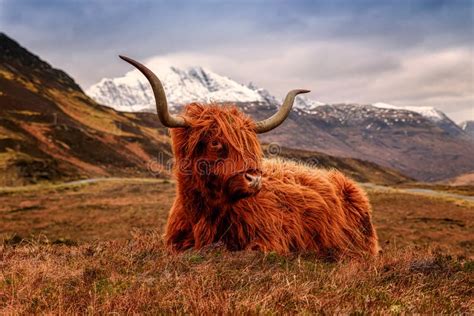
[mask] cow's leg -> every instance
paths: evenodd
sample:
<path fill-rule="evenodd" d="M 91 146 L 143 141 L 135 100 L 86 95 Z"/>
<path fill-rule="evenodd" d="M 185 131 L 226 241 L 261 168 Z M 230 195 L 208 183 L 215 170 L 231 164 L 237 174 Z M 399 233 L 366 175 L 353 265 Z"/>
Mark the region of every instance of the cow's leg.
<path fill-rule="evenodd" d="M 195 245 L 194 241 L 192 228 L 191 224 L 187 218 L 183 206 L 177 198 L 174 203 L 171 209 L 166 227 L 165 236 L 165 241 L 167 246 L 171 249 L 180 251 L 191 248 Z"/>

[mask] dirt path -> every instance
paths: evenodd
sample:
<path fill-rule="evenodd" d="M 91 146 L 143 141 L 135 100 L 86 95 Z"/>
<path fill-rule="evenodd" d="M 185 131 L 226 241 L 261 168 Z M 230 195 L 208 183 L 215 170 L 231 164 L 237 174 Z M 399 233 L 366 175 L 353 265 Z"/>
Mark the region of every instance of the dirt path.
<path fill-rule="evenodd" d="M 474 196 L 470 196 L 452 193 L 442 191 L 438 191 L 429 189 L 415 188 L 396 188 L 385 186 L 369 183 L 363 183 L 360 185 L 367 189 L 372 189 L 386 191 L 397 191 L 405 193 L 419 194 L 427 196 L 436 197 L 453 198 L 466 201 L 474 202 Z"/>
<path fill-rule="evenodd" d="M 25 186 L 5 187 L 0 187 L 0 193 L 21 192 L 26 192 L 47 189 L 67 188 L 68 187 L 78 186 L 103 182 L 113 182 L 136 183 L 155 183 L 172 182 L 171 180 L 148 178 L 130 178 L 110 177 L 105 178 L 92 178 L 60 183 L 42 184 L 29 185 Z"/>

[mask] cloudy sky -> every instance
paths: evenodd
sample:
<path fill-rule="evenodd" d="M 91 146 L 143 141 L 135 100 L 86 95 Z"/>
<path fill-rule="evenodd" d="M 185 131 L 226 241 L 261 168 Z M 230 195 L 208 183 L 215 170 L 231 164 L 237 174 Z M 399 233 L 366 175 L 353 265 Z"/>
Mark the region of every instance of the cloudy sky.
<path fill-rule="evenodd" d="M 281 97 L 291 88 L 307 88 L 312 90 L 310 97 L 323 102 L 356 102 L 363 103 L 384 102 L 400 105 L 434 106 L 444 111 L 457 122 L 474 118 L 474 0 L 420 1 L 399 0 L 395 1 L 263 1 L 224 1 L 210 0 L 198 1 L 52 0 L 0 0 L 0 29 L 56 67 L 65 70 L 85 89 L 102 78 L 120 76 L 131 69 L 116 57 L 120 53 L 145 61 L 157 56 L 164 57 L 179 66 L 200 65 L 243 83 L 251 81 Z"/>

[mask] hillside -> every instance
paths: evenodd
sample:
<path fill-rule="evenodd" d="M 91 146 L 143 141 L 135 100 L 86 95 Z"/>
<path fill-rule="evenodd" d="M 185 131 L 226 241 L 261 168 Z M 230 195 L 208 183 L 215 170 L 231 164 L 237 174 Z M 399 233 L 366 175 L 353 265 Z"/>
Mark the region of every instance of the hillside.
<path fill-rule="evenodd" d="M 72 78 L 63 72 L 54 68 L 22 47 L 4 34 L 0 35 L 0 186 L 4 186 L 33 183 L 40 181 L 60 181 L 84 178 L 117 176 L 130 177 L 157 177 L 168 178 L 171 153 L 169 132 L 161 126 L 154 114 L 148 113 L 124 113 L 99 105 L 85 94 Z M 398 173 L 371 165 L 359 160 L 352 160 L 350 166 L 336 157 L 314 153 L 321 162 L 320 167 L 337 167 L 364 181 L 389 181 L 394 184 L 408 179 Z"/>
<path fill-rule="evenodd" d="M 456 186 L 474 186 L 474 173 L 467 173 L 457 176 L 457 177 L 445 180 L 445 184 Z"/>
<path fill-rule="evenodd" d="M 165 130 L 160 128 L 155 120 L 140 115 L 120 113 L 114 110 L 100 106 L 84 94 L 80 87 L 67 74 L 54 68 L 16 43 L 4 34 L 0 34 L 0 169 L 2 174 L 0 185 L 12 185 L 47 180 L 63 180 L 90 177 L 104 177 L 114 175 L 130 175 L 153 176 L 148 172 L 149 163 L 160 153 L 165 161 L 170 158 L 169 139 Z"/>
<path fill-rule="evenodd" d="M 395 169 L 417 180 L 436 181 L 474 171 L 474 143 L 468 131 L 460 128 L 442 112 L 434 108 L 414 106 L 408 107 L 396 106 L 384 103 L 366 104 L 326 104 L 303 97 L 298 97 L 293 110 L 285 123 L 277 129 L 261 136 L 262 140 L 269 143 L 274 142 L 282 146 L 320 152 L 337 156 L 357 158 L 374 162 L 380 165 Z M 244 85 L 201 67 L 192 67 L 180 69 L 171 65 L 161 65 L 153 62 L 149 65 L 162 79 L 170 103 L 174 112 L 179 112 L 182 105 L 191 102 L 229 102 L 236 103 L 247 113 L 257 119 L 266 118 L 275 112 L 279 102 L 271 93 L 253 84 Z M 145 78 L 135 70 L 131 70 L 121 77 L 115 78 L 105 78 L 87 90 L 88 94 L 102 104 L 125 111 L 154 111 L 151 89 Z"/>

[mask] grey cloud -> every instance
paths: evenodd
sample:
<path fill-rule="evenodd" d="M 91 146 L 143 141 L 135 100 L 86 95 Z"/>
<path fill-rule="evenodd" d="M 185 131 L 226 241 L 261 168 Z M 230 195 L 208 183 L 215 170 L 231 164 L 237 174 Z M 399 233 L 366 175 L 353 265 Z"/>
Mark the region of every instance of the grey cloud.
<path fill-rule="evenodd" d="M 473 47 L 474 29 L 472 1 L 262 1 L 248 2 L 244 5 L 239 1 L 160 2 L 152 1 L 113 1 L 109 0 L 89 1 L 52 1 L 0 0 L 0 28 L 22 44 L 54 65 L 67 71 L 85 88 L 103 78 L 123 75 L 129 69 L 116 57 L 120 52 L 142 60 L 157 55 L 170 55 L 178 63 L 196 63 L 244 83 L 251 81 L 282 97 L 289 88 L 302 87 L 314 90 L 312 97 L 325 102 L 351 101 L 364 103 L 382 101 L 403 105 L 431 105 L 444 110 L 456 120 L 469 116 L 469 109 L 473 104 Z M 451 57 L 442 53 L 453 52 Z"/>

